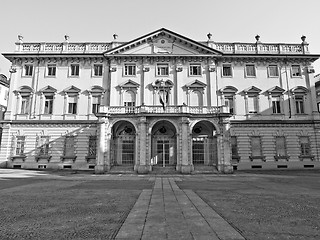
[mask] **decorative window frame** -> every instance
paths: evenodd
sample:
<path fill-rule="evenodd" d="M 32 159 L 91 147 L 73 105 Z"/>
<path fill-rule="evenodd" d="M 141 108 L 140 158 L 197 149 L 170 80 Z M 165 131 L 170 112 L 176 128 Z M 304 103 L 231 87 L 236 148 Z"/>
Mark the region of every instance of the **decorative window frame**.
<path fill-rule="evenodd" d="M 49 162 L 52 156 L 51 155 L 51 148 L 50 137 L 45 131 L 44 129 L 40 134 L 36 136 L 36 152 L 35 159 L 38 163 L 39 160 L 47 160 Z M 41 154 L 40 151 L 41 147 L 45 144 L 48 144 L 48 153 L 46 154 Z M 40 140 L 43 138 L 47 139 L 46 140 L 44 144 L 41 143 L 44 143 Z"/>
<path fill-rule="evenodd" d="M 288 155 L 287 138 L 283 131 L 279 130 L 273 135 L 274 139 L 275 155 L 274 157 L 275 161 L 283 160 L 288 161 L 289 161 L 290 156 Z M 278 138 L 284 138 L 284 148 L 285 154 L 283 155 L 277 154 L 277 144 L 276 139 Z"/>
<path fill-rule="evenodd" d="M 202 107 L 204 102 L 204 92 L 207 85 L 204 83 L 196 79 L 196 80 L 193 81 L 189 83 L 184 86 L 186 88 L 187 92 L 187 105 L 191 106 L 190 105 L 190 96 L 191 92 L 193 92 L 197 91 L 201 94 L 202 98 L 203 99 L 199 99 L 202 104 L 202 105 L 198 107 Z"/>
<path fill-rule="evenodd" d="M 303 161 L 304 159 L 308 159 L 312 161 L 316 158 L 315 157 L 312 153 L 312 149 L 311 145 L 310 136 L 308 134 L 301 132 L 298 136 L 299 147 L 300 149 L 299 154 L 300 152 L 299 157 L 300 161 Z M 309 147 L 310 154 L 308 155 L 303 155 L 301 151 L 301 146 L 302 142 L 301 139 L 303 138 L 307 138 Z"/>
<path fill-rule="evenodd" d="M 242 91 L 244 92 L 245 104 L 245 109 L 246 115 L 256 115 L 260 113 L 260 101 L 259 96 L 260 98 L 260 93 L 262 90 L 254 86 L 252 86 Z M 248 98 L 250 97 L 255 97 L 257 102 L 257 111 L 254 113 L 250 113 L 249 111 Z"/>
<path fill-rule="evenodd" d="M 26 145 L 26 138 L 27 138 L 22 131 L 19 130 L 16 134 L 12 135 L 11 144 L 11 155 L 10 159 L 13 161 L 19 160 L 23 162 L 24 162 L 26 157 L 27 157 L 25 153 L 27 152 L 25 151 Z M 17 154 L 17 150 L 18 138 L 23 138 L 23 152 L 19 154 Z"/>
<path fill-rule="evenodd" d="M 71 78 L 79 78 L 81 73 L 81 67 L 80 63 L 70 63 L 69 66 L 69 70 L 68 77 Z M 78 66 L 79 69 L 78 74 L 79 75 L 72 75 L 72 66 Z"/>
<path fill-rule="evenodd" d="M 156 66 L 155 71 L 156 69 L 155 76 L 158 77 L 168 77 L 170 73 L 170 67 L 169 63 L 163 62 L 165 63 L 157 63 Z M 162 65 L 162 66 L 166 65 L 168 70 L 167 69 L 168 73 L 169 74 L 158 74 L 158 67 Z"/>
<path fill-rule="evenodd" d="M 188 67 L 188 73 L 190 77 L 201 77 L 202 75 L 202 64 L 200 63 L 190 63 Z M 193 72 L 192 67 L 196 67 L 198 69 L 195 71 L 199 71 L 199 74 L 193 74 Z"/>
<path fill-rule="evenodd" d="M 63 150 L 63 156 L 60 157 L 61 161 L 63 162 L 67 160 L 71 160 L 71 161 L 75 162 L 75 161 L 77 157 L 76 152 L 77 154 L 76 150 L 77 144 L 77 136 L 72 134 L 67 133 L 64 137 Z M 66 150 L 67 146 L 66 148 L 67 140 L 68 138 L 72 138 L 74 139 L 73 144 L 74 148 L 73 155 L 66 155 Z"/>
<path fill-rule="evenodd" d="M 88 110 L 87 114 L 90 115 L 94 115 L 93 111 L 92 98 L 95 97 L 100 97 L 100 106 L 102 101 L 103 102 L 104 97 L 105 89 L 100 86 L 96 85 L 95 85 L 91 87 L 91 88 L 87 90 L 88 96 Z"/>
<path fill-rule="evenodd" d="M 256 64 L 252 63 L 248 63 L 246 64 L 245 64 L 244 68 L 245 78 L 256 78 L 257 76 L 257 69 Z M 254 71 L 255 75 L 253 76 L 250 75 L 250 77 L 247 73 L 247 66 L 252 66 L 254 67 Z"/>
<path fill-rule="evenodd" d="M 290 67 L 290 72 L 291 78 L 302 78 L 302 72 L 301 65 L 299 64 L 292 64 Z M 299 75 L 298 76 L 294 76 L 293 73 L 293 67 L 298 67 L 299 69 Z"/>
<path fill-rule="evenodd" d="M 279 66 L 278 64 L 269 64 L 267 68 L 267 72 L 268 78 L 279 78 L 280 77 L 280 73 Z M 277 71 L 277 75 L 275 76 L 271 76 L 270 72 L 270 68 L 271 66 L 274 67 L 276 67 Z"/>
<path fill-rule="evenodd" d="M 17 98 L 16 110 L 16 114 L 19 115 L 30 115 L 32 110 L 32 99 L 34 94 L 34 90 L 30 87 L 25 85 L 20 87 L 19 88 L 19 89 L 14 91 L 15 94 Z M 22 97 L 28 97 L 29 99 L 29 104 L 28 111 L 25 113 L 21 113 L 22 101 Z"/>
<path fill-rule="evenodd" d="M 64 110 L 63 114 L 66 115 L 77 115 L 79 112 L 79 104 L 78 106 L 79 95 L 81 90 L 78 88 L 72 85 L 71 86 L 63 90 L 64 96 Z M 77 97 L 77 105 L 76 114 L 68 113 L 68 107 L 69 103 L 68 98 L 70 97 Z"/>
<path fill-rule="evenodd" d="M 157 79 L 156 81 L 152 83 L 153 91 L 153 104 L 155 107 L 156 103 L 156 97 L 158 97 L 160 92 L 161 91 L 165 91 L 167 94 L 167 101 L 166 105 L 169 105 L 171 102 L 171 90 L 174 85 L 174 84 L 171 80 Z"/>
<path fill-rule="evenodd" d="M 48 78 L 56 78 L 57 74 L 57 68 L 58 70 L 57 65 L 56 63 L 48 63 L 46 64 L 45 73 L 45 77 Z M 53 75 L 49 75 L 49 65 L 54 66 L 55 68 L 55 74 Z"/>
<path fill-rule="evenodd" d="M 295 114 L 298 115 L 303 115 L 307 114 L 306 104 L 307 96 L 309 92 L 309 91 L 306 87 L 300 86 L 296 86 L 290 90 L 293 97 L 294 102 Z M 297 112 L 296 103 L 296 97 L 302 98 L 303 102 L 303 112 Z"/>
<path fill-rule="evenodd" d="M 225 104 L 226 99 L 228 99 L 232 98 L 233 102 L 233 113 L 230 112 L 230 108 L 228 108 L 228 112 L 234 115 L 236 115 L 236 95 L 238 91 L 238 89 L 232 86 L 226 86 L 222 88 L 219 91 L 221 95 L 221 99 L 222 105 L 226 105 Z"/>
<path fill-rule="evenodd" d="M 249 158 L 251 161 L 257 160 L 257 159 L 265 162 L 266 161 L 266 157 L 263 154 L 262 141 L 263 139 L 259 132 L 255 131 L 249 136 L 250 148 L 251 156 L 250 154 Z M 252 141 L 253 138 L 259 138 L 260 140 L 260 155 L 254 156 L 253 156 L 252 152 L 253 154 L 252 148 L 253 150 Z"/>
<path fill-rule="evenodd" d="M 55 108 L 55 99 L 57 92 L 57 90 L 49 85 L 41 89 L 40 90 L 40 114 L 44 115 L 53 115 Z M 52 112 L 51 114 L 49 113 L 45 113 L 45 106 L 46 96 L 51 96 L 53 97 L 53 101 Z"/>
<path fill-rule="evenodd" d="M 124 63 L 123 66 L 123 77 L 135 77 L 137 74 L 137 64 L 133 63 Z M 134 67 L 134 74 L 126 74 L 126 67 Z"/>
<path fill-rule="evenodd" d="M 130 91 L 132 91 L 135 95 L 135 102 L 137 107 L 138 103 L 137 105 L 138 96 L 137 98 L 138 93 L 138 89 L 140 86 L 139 84 L 134 81 L 130 79 L 118 85 L 117 87 L 119 90 L 120 95 L 119 98 L 119 102 L 120 106 L 124 106 L 123 96 L 125 92 Z"/>
<path fill-rule="evenodd" d="M 91 77 L 94 78 L 99 78 L 103 77 L 104 71 L 104 67 L 102 63 L 94 63 L 92 64 L 91 73 Z M 95 75 L 95 66 L 100 66 L 101 68 L 101 75 Z"/>
<path fill-rule="evenodd" d="M 221 66 L 221 77 L 224 78 L 233 78 L 233 73 L 234 71 L 232 63 L 223 63 Z M 229 66 L 231 71 L 231 75 L 225 76 L 223 72 L 224 67 L 227 67 L 225 66 Z"/>
<path fill-rule="evenodd" d="M 240 158 L 239 151 L 238 136 L 236 135 L 230 135 L 230 140 L 231 153 L 231 157 L 233 162 L 237 163 L 239 162 L 241 157 Z M 235 140 L 236 149 L 236 153 L 234 156 L 232 149 L 232 141 L 231 139 L 234 138 Z"/>
<path fill-rule="evenodd" d="M 98 139 L 97 135 L 91 135 L 89 136 L 88 137 L 88 149 L 86 159 L 88 163 L 95 163 L 95 160 L 97 156 L 97 145 Z M 91 154 L 90 147 L 90 142 L 91 140 L 95 140 L 95 154 Z"/>
<path fill-rule="evenodd" d="M 271 88 L 266 91 L 268 95 L 269 107 L 274 115 L 283 115 L 284 113 L 284 98 L 283 94 L 285 91 L 285 90 L 277 86 Z M 272 98 L 274 98 L 275 97 L 279 97 L 280 99 L 280 113 L 274 113 L 273 110 L 272 102 Z"/>
<path fill-rule="evenodd" d="M 22 77 L 27 78 L 33 77 L 35 69 L 35 67 L 33 63 L 26 63 L 22 65 Z M 30 74 L 27 75 L 27 70 L 26 68 L 28 67 L 32 67 L 32 71 L 30 76 Z"/>

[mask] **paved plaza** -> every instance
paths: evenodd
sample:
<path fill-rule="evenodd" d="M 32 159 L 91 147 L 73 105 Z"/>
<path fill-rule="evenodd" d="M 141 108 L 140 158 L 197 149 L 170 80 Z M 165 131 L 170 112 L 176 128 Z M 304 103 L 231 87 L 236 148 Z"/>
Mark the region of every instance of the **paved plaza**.
<path fill-rule="evenodd" d="M 91 173 L 67 171 L 38 171 L 7 169 L 0 169 L 0 197 L 2 201 L 0 209 L 2 214 L 0 222 L 0 239 L 156 239 L 234 239 L 320 239 L 320 171 L 237 172 L 231 175 L 147 175 L 115 174 L 95 175 Z"/>

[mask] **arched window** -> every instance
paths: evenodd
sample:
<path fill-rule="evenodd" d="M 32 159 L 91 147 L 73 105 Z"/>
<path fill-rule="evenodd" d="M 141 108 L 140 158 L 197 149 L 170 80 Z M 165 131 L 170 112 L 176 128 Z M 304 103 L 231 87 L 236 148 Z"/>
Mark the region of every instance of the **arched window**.
<path fill-rule="evenodd" d="M 14 91 L 17 96 L 17 108 L 16 110 L 17 114 L 30 114 L 31 110 L 31 106 L 32 96 L 34 92 L 33 89 L 28 86 L 21 86 L 18 90 Z"/>
<path fill-rule="evenodd" d="M 133 111 L 134 113 L 134 108 L 136 104 L 136 98 L 135 94 L 132 90 L 128 90 L 123 93 L 123 103 L 126 108 L 127 113 L 128 112 L 132 112 Z"/>
<path fill-rule="evenodd" d="M 198 90 L 192 90 L 194 91 L 190 91 L 190 104 L 188 105 L 193 106 L 203 106 L 203 94 Z"/>
<path fill-rule="evenodd" d="M 187 90 L 187 105 L 192 106 L 198 107 L 202 107 L 203 105 L 203 100 L 204 90 L 206 86 L 207 85 L 198 80 L 195 80 L 191 82 L 185 85 L 185 86 Z"/>

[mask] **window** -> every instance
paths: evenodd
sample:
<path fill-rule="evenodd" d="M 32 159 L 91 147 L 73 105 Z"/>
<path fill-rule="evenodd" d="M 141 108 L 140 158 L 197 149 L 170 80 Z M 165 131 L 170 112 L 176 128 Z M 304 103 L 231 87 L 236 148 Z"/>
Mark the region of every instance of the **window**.
<path fill-rule="evenodd" d="M 136 97 L 134 92 L 130 90 L 126 91 L 125 90 L 123 97 L 123 101 L 125 108 L 126 112 L 129 113 L 134 113 L 135 111 L 135 99 Z"/>
<path fill-rule="evenodd" d="M 295 102 L 296 112 L 297 114 L 301 114 L 305 113 L 304 108 L 304 96 L 295 96 Z"/>
<path fill-rule="evenodd" d="M 231 64 L 224 64 L 222 67 L 222 76 L 225 77 L 232 77 L 232 68 Z"/>
<path fill-rule="evenodd" d="M 89 139 L 89 145 L 88 152 L 88 156 L 96 156 L 96 152 L 97 140 L 97 136 L 90 136 Z"/>
<path fill-rule="evenodd" d="M 101 96 L 93 96 L 92 99 L 92 113 L 94 114 L 98 113 L 100 104 L 101 104 Z"/>
<path fill-rule="evenodd" d="M 238 157 L 238 152 L 237 137 L 235 136 L 231 136 L 231 147 L 232 157 Z"/>
<path fill-rule="evenodd" d="M 201 74 L 201 65 L 199 64 L 190 64 L 189 69 L 189 75 L 192 76 L 200 76 Z M 168 75 L 167 73 L 166 75 Z"/>
<path fill-rule="evenodd" d="M 54 64 L 48 64 L 47 67 L 47 76 L 52 77 L 56 76 L 56 65 Z"/>
<path fill-rule="evenodd" d="M 169 68 L 168 64 L 157 64 L 157 76 L 168 76 L 169 74 Z"/>
<path fill-rule="evenodd" d="M 300 146 L 301 156 L 309 156 L 311 155 L 309 137 L 303 136 L 299 138 L 300 142 Z"/>
<path fill-rule="evenodd" d="M 301 75 L 301 70 L 300 65 L 292 65 L 291 69 L 292 77 L 300 77 Z"/>
<path fill-rule="evenodd" d="M 24 66 L 24 76 L 29 76 L 30 78 L 33 74 L 33 65 L 27 64 L 25 65 Z"/>
<path fill-rule="evenodd" d="M 258 112 L 258 96 L 248 96 L 247 100 L 248 102 L 248 113 L 250 114 L 254 114 Z"/>
<path fill-rule="evenodd" d="M 52 95 L 49 95 L 45 96 L 44 110 L 44 114 L 52 114 L 53 112 L 53 97 Z"/>
<path fill-rule="evenodd" d="M 280 97 L 278 96 L 276 97 L 272 97 L 271 102 L 272 100 L 272 110 L 273 114 L 277 114 L 281 113 L 281 104 Z"/>
<path fill-rule="evenodd" d="M 21 103 L 20 114 L 29 114 L 30 112 L 30 97 L 29 95 L 27 96 L 22 96 L 21 99 Z"/>
<path fill-rule="evenodd" d="M 71 64 L 70 67 L 70 76 L 79 76 L 80 67 L 79 64 Z"/>
<path fill-rule="evenodd" d="M 286 140 L 284 136 L 278 136 L 275 138 L 276 144 L 276 155 L 279 156 L 286 156 Z"/>
<path fill-rule="evenodd" d="M 255 65 L 253 64 L 247 64 L 245 67 L 245 73 L 246 77 L 256 77 L 256 72 Z"/>
<path fill-rule="evenodd" d="M 73 136 L 67 136 L 65 137 L 64 150 L 64 156 L 74 156 L 75 154 L 75 137 Z"/>
<path fill-rule="evenodd" d="M 135 76 L 136 74 L 136 65 L 134 64 L 125 64 L 124 69 L 124 76 Z"/>
<path fill-rule="evenodd" d="M 232 96 L 225 96 L 225 106 L 227 107 L 228 111 L 230 114 L 234 114 L 235 113 L 234 109 L 235 111 L 234 106 L 234 97 Z"/>
<path fill-rule="evenodd" d="M 261 141 L 261 137 L 259 136 L 255 136 L 251 137 L 251 153 L 252 157 L 258 157 L 262 156 L 262 150 Z"/>
<path fill-rule="evenodd" d="M 269 65 L 268 70 L 269 77 L 278 77 L 279 75 L 278 66 L 276 65 Z"/>
<path fill-rule="evenodd" d="M 25 136 L 17 136 L 16 139 L 16 148 L 15 155 L 22 155 L 24 154 L 25 142 Z"/>
<path fill-rule="evenodd" d="M 66 113 L 71 114 L 77 114 L 77 98 L 79 97 L 75 96 L 69 96 L 68 101 L 68 112 Z"/>
<path fill-rule="evenodd" d="M 103 67 L 102 64 L 94 64 L 93 69 L 93 76 L 102 76 L 103 71 Z"/>
<path fill-rule="evenodd" d="M 39 146 L 38 151 L 38 155 L 45 155 L 45 156 L 49 155 L 49 138 L 51 137 L 47 136 L 40 136 L 39 142 L 38 145 Z"/>

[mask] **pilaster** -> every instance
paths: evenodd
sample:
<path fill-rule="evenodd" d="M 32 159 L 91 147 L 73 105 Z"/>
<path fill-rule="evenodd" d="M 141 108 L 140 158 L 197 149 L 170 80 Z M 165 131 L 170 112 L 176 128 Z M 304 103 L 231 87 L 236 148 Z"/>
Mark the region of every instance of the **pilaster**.
<path fill-rule="evenodd" d="M 182 117 L 181 126 L 181 133 L 180 140 L 181 148 L 180 146 L 181 152 L 180 151 L 181 161 L 181 166 L 178 166 L 178 168 L 180 168 L 181 173 L 192 173 L 190 172 L 194 171 L 194 166 L 192 165 L 189 152 L 193 150 L 189 146 L 189 119 L 185 117 Z"/>
<path fill-rule="evenodd" d="M 140 117 L 139 128 L 139 150 L 138 148 L 139 154 L 139 161 L 140 162 L 136 161 L 136 166 L 135 168 L 138 173 L 142 174 L 147 173 L 150 171 L 151 171 L 150 165 L 147 160 L 147 122 L 146 117 Z"/>
<path fill-rule="evenodd" d="M 110 138 L 108 142 L 108 136 L 106 133 L 108 121 L 109 120 L 105 117 L 99 117 L 99 120 L 97 128 L 98 128 L 98 132 L 97 155 L 97 159 L 95 169 L 95 173 L 98 174 L 102 174 L 106 171 L 110 169 L 110 156 L 108 160 L 106 156 L 110 153 Z M 109 148 L 109 153 L 108 151 Z"/>
<path fill-rule="evenodd" d="M 230 133 L 230 121 L 226 119 L 224 119 L 222 123 L 223 133 L 221 140 L 222 140 L 222 144 L 223 150 L 222 149 L 223 157 L 222 155 L 220 159 L 218 159 L 218 170 L 224 173 L 231 173 L 233 172 L 231 156 L 231 152 Z"/>

